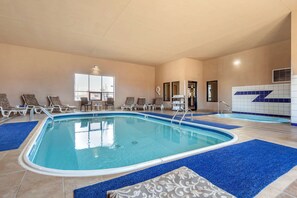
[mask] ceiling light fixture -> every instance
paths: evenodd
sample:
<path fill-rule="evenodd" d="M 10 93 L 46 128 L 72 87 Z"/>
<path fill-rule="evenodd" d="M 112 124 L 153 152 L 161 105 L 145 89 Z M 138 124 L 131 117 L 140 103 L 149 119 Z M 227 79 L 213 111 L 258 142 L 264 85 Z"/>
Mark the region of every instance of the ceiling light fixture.
<path fill-rule="evenodd" d="M 92 67 L 92 74 L 95 75 L 99 75 L 100 74 L 100 70 L 99 66 L 95 65 Z"/>

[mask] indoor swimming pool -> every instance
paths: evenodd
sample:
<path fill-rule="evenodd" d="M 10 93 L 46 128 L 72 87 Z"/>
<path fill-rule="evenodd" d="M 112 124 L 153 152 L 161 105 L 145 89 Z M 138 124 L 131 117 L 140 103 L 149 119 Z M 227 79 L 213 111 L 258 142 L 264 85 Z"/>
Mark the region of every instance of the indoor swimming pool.
<path fill-rule="evenodd" d="M 97 114 L 79 114 L 55 117 L 54 121 L 46 120 L 27 147 L 24 152 L 22 158 L 22 163 L 27 169 L 44 174 L 70 176 L 82 176 L 99 175 L 119 173 L 157 164 L 223 146 L 235 141 L 235 137 L 230 133 L 223 130 L 205 126 L 171 124 L 170 121 L 150 117 L 137 113 L 101 113 Z"/>

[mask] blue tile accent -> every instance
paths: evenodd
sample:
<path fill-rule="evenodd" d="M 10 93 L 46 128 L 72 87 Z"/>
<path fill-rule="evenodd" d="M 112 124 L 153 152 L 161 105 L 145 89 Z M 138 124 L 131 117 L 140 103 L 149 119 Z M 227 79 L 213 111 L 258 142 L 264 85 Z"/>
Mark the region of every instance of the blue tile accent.
<path fill-rule="evenodd" d="M 267 96 L 273 92 L 273 90 L 265 90 L 263 91 L 238 91 L 233 95 L 259 95 L 251 102 L 260 102 L 277 103 L 290 103 L 291 101 L 291 99 L 289 98 L 266 98 Z"/>
<path fill-rule="evenodd" d="M 233 111 L 231 112 L 234 113 L 238 113 L 242 114 L 257 115 L 264 116 L 279 117 L 286 118 L 290 118 L 291 116 L 280 115 L 272 114 L 267 114 L 259 113 L 247 112 Z"/>

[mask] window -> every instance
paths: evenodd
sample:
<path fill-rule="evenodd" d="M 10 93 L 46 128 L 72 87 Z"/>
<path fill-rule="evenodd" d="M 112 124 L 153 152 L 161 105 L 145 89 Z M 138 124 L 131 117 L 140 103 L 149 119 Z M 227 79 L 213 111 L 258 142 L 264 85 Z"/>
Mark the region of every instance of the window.
<path fill-rule="evenodd" d="M 81 96 L 82 97 L 86 97 L 90 100 L 101 100 L 105 101 L 110 97 L 114 98 L 114 77 L 108 76 L 100 76 L 81 74 L 75 74 L 75 101 L 80 101 Z"/>
<path fill-rule="evenodd" d="M 291 69 L 289 68 L 285 68 L 281 69 L 274 69 L 272 72 L 272 81 L 273 83 L 284 82 L 290 82 L 291 80 Z"/>
<path fill-rule="evenodd" d="M 207 102 L 218 102 L 218 81 L 207 81 Z"/>
<path fill-rule="evenodd" d="M 103 77 L 99 76 L 90 75 L 90 91 L 93 92 L 101 92 L 101 87 L 102 83 L 101 85 L 102 78 Z"/>
<path fill-rule="evenodd" d="M 170 82 L 165 82 L 167 83 L 163 83 L 163 100 L 166 101 L 170 101 Z"/>

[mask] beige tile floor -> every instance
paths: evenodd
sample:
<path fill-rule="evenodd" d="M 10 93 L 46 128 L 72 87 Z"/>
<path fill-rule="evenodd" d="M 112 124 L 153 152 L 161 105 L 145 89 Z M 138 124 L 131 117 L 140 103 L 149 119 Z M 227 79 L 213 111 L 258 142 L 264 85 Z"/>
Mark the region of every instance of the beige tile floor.
<path fill-rule="evenodd" d="M 119 175 L 76 178 L 47 176 L 34 173 L 24 169 L 18 163 L 18 157 L 24 147 L 33 133 L 32 132 L 19 149 L 15 150 L 0 152 L 0 196 L 9 198 L 12 197 L 29 197 L 27 198 L 44 197 L 67 198 L 73 197 L 73 190 L 77 188 L 86 186 L 119 176 Z M 238 142 L 247 141 L 253 139 L 259 139 L 268 141 L 297 148 L 297 127 L 293 127 L 288 124 L 269 124 L 235 120 L 220 118 L 213 116 L 199 116 L 194 119 L 199 119 L 243 126 L 242 128 L 231 130 L 230 131 L 238 136 L 239 138 Z M 258 198 L 267 197 L 297 198 L 297 166 L 272 183 L 260 192 L 257 196 Z M 29 116 L 24 117 L 17 117 L 6 122 L 20 122 L 29 120 Z M 35 115 L 35 120 L 40 120 L 44 118 L 44 115 Z M 164 113 L 172 114 L 172 111 L 165 111 Z"/>

